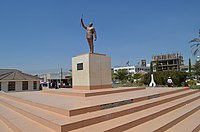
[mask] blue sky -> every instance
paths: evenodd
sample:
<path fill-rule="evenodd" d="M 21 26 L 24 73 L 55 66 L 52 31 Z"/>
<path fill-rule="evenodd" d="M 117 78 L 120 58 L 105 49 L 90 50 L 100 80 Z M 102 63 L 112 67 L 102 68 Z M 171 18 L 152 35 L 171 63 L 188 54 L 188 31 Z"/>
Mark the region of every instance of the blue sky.
<path fill-rule="evenodd" d="M 71 58 L 77 55 L 89 52 L 89 48 L 85 36 L 85 31 L 80 24 L 80 18 L 83 13 L 84 17 L 84 21 L 87 26 L 90 21 L 92 21 L 97 32 L 97 40 L 95 44 L 95 52 L 100 53 L 104 53 L 112 57 L 112 66 L 125 65 L 128 60 L 132 65 L 136 64 L 142 59 L 146 59 L 148 63 L 151 59 L 151 56 L 168 53 L 175 53 L 177 52 L 182 54 L 187 64 L 188 58 L 195 59 L 191 53 L 190 45 L 188 41 L 198 36 L 198 30 L 200 27 L 200 18 L 199 16 L 200 10 L 199 6 L 200 2 L 199 0 L 16 0 L 0 0 L 0 68 L 16 68 L 28 72 L 65 68 L 63 69 L 71 69 Z"/>

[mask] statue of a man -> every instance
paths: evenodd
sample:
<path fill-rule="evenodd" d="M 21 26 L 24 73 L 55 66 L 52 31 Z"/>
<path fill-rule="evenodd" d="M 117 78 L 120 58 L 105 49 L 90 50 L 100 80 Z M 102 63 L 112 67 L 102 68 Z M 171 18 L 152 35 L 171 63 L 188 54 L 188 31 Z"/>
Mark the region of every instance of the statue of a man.
<path fill-rule="evenodd" d="M 83 28 L 86 29 L 86 38 L 88 42 L 90 50 L 90 53 L 94 53 L 94 44 L 93 40 L 96 41 L 97 37 L 96 36 L 96 32 L 94 26 L 93 28 L 93 24 L 94 23 L 90 22 L 88 27 L 84 25 L 82 16 L 81 18 L 81 23 Z"/>

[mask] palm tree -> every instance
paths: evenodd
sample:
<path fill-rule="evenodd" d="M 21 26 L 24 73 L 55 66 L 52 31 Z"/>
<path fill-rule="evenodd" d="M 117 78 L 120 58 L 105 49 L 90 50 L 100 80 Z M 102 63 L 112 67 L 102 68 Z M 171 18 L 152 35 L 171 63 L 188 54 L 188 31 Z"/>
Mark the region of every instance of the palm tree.
<path fill-rule="evenodd" d="M 195 38 L 193 39 L 188 43 L 192 43 L 191 47 L 193 52 L 193 54 L 195 57 L 200 50 L 200 38 Z M 200 35 L 200 28 L 199 30 L 199 37 Z"/>

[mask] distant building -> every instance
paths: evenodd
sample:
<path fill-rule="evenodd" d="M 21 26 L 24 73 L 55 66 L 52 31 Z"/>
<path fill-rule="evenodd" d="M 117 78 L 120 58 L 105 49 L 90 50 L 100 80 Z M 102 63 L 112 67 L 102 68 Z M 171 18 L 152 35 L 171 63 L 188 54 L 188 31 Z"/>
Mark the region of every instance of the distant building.
<path fill-rule="evenodd" d="M 180 71 L 185 72 L 189 72 L 189 66 L 187 65 L 182 66 L 184 65 L 180 66 Z M 191 72 L 194 72 L 194 65 L 192 65 L 191 68 Z"/>
<path fill-rule="evenodd" d="M 156 63 L 158 63 L 158 70 L 161 71 L 180 71 L 180 67 L 183 66 L 183 58 L 180 54 L 176 53 L 177 54 L 166 54 L 154 56 L 152 56 L 152 61 L 151 61 L 154 68 L 153 70 L 156 71 Z"/>
<path fill-rule="evenodd" d="M 141 60 L 141 66 L 146 67 L 147 66 L 146 61 L 147 60 Z"/>
<path fill-rule="evenodd" d="M 114 67 L 113 69 L 115 74 L 118 70 L 123 69 L 125 69 L 130 73 L 134 74 L 139 73 L 144 73 L 142 74 L 150 72 L 150 67 L 148 67 L 136 65 L 137 66 L 124 66 Z"/>
<path fill-rule="evenodd" d="M 39 78 L 22 72 L 18 70 L 14 69 L 0 69 L 0 91 L 8 92 L 9 91 L 24 91 L 39 90 L 40 80 Z"/>
<path fill-rule="evenodd" d="M 196 61 L 200 61 L 200 56 L 197 56 L 197 57 Z"/>
<path fill-rule="evenodd" d="M 68 71 L 64 72 L 57 72 L 42 74 L 38 76 L 42 79 L 42 83 L 41 81 L 42 85 L 43 83 L 47 85 L 47 87 L 53 88 L 60 87 L 67 87 L 72 85 L 71 82 L 72 77 L 72 73 L 71 71 Z"/>

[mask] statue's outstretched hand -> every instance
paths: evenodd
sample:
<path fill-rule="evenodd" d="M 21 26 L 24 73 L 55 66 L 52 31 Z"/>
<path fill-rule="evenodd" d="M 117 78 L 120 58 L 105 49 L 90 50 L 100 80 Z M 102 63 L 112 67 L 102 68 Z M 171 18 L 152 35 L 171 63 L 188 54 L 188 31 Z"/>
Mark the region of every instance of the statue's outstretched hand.
<path fill-rule="evenodd" d="M 83 21 L 83 13 L 81 16 L 81 21 Z"/>

